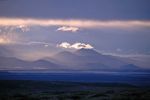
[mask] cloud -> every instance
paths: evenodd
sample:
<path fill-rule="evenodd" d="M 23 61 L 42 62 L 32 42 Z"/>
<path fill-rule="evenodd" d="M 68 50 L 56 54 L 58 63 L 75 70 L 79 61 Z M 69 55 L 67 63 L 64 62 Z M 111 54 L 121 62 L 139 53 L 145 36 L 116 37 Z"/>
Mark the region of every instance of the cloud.
<path fill-rule="evenodd" d="M 15 44 L 18 40 L 19 39 L 17 34 L 13 33 L 0 33 L 0 45 L 6 45 L 11 44 Z"/>
<path fill-rule="evenodd" d="M 46 42 L 40 41 L 32 41 L 26 40 L 14 33 L 8 34 L 10 33 L 6 34 L 0 34 L 0 45 L 41 45 L 45 47 L 52 46 L 54 46 L 54 44 Z"/>
<path fill-rule="evenodd" d="M 41 46 L 45 47 L 54 46 L 54 45 L 55 44 L 46 42 L 36 41 L 17 41 L 12 44 L 18 45 L 20 45 L 24 46 L 22 45 L 27 46 Z M 13 43 L 8 43 L 11 44 Z"/>
<path fill-rule="evenodd" d="M 30 28 L 24 25 L 18 25 L 17 27 L 16 25 L 16 30 L 18 28 L 19 29 L 23 32 L 31 31 L 30 30 Z"/>
<path fill-rule="evenodd" d="M 61 26 L 63 27 L 59 27 L 57 30 L 57 31 L 70 32 L 76 32 L 80 29 L 77 27 L 65 26 Z"/>
<path fill-rule="evenodd" d="M 82 43 L 77 42 L 79 43 L 75 43 L 71 45 L 71 44 L 67 42 L 63 42 L 57 45 L 57 47 L 65 48 L 68 49 L 68 48 L 71 49 L 83 49 L 81 48 L 88 49 L 93 49 L 95 47 L 91 46 L 93 45 Z"/>
<path fill-rule="evenodd" d="M 10 39 L 3 36 L 1 36 L 0 39 L 0 44 L 8 44 L 12 41 Z"/>
<path fill-rule="evenodd" d="M 30 31 L 30 28 L 24 25 L 19 25 L 15 26 L 0 26 L 0 33 L 12 33 L 13 31 L 13 33 L 26 32 Z"/>
<path fill-rule="evenodd" d="M 71 44 L 67 42 L 62 42 L 62 43 L 57 45 L 57 47 L 66 48 L 70 48 L 71 46 Z"/>
<path fill-rule="evenodd" d="M 88 49 L 92 49 L 94 47 L 89 44 L 81 43 L 75 43 L 70 47 L 77 49 L 83 49 L 81 48 Z"/>
<path fill-rule="evenodd" d="M 106 21 L 98 20 L 83 20 L 81 19 L 77 20 L 71 19 L 73 20 L 57 19 L 41 19 L 27 18 L 29 19 L 25 18 L 0 18 L 0 26 L 17 26 L 21 25 L 28 26 L 37 26 L 35 25 L 40 26 L 63 26 L 67 27 L 68 26 L 82 28 L 95 28 L 99 29 L 104 28 L 125 28 L 142 27 L 150 27 L 150 20 L 145 21 L 143 20 L 126 20 L 128 21 L 122 20 L 110 20 Z"/>
<path fill-rule="evenodd" d="M 27 26 L 21 25 L 17 25 L 19 26 L 0 26 L 0 45 L 13 44 L 15 44 L 19 42 L 20 41 L 24 41 L 25 38 L 21 36 L 23 35 L 19 33 L 30 31 L 28 30 L 30 30 Z"/>
<path fill-rule="evenodd" d="M 54 46 L 54 44 L 46 42 L 34 41 L 29 41 L 31 42 L 21 43 L 24 45 L 43 45 L 44 47 L 53 46 Z"/>
<path fill-rule="evenodd" d="M 17 36 L 16 35 L 17 38 L 14 38 L 10 36 L 6 35 L 0 35 L 0 45 L 12 45 L 17 44 L 21 44 L 23 43 L 19 41 Z M 14 35 L 14 37 L 15 37 L 15 36 Z"/>

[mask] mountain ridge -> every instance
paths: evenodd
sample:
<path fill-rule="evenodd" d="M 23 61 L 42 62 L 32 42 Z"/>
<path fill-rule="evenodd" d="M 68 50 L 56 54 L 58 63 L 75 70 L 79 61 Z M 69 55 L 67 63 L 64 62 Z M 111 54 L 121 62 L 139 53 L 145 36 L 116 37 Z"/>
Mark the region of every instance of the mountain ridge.
<path fill-rule="evenodd" d="M 5 68 L 5 67 L 9 69 L 10 68 L 14 68 L 14 69 L 18 67 L 18 68 L 23 69 L 30 69 L 34 70 L 38 69 L 53 70 L 82 70 L 80 71 L 87 70 L 105 71 L 107 70 L 109 71 L 113 70 L 120 71 L 135 71 L 140 69 L 139 67 L 131 63 L 125 62 L 116 58 L 116 57 L 111 56 L 107 55 L 104 55 L 98 52 L 93 49 L 81 49 L 74 52 L 64 51 L 63 51 L 56 54 L 53 57 L 49 58 L 41 59 L 34 61 L 26 61 L 11 57 L 0 57 L 0 66 L 1 68 Z"/>

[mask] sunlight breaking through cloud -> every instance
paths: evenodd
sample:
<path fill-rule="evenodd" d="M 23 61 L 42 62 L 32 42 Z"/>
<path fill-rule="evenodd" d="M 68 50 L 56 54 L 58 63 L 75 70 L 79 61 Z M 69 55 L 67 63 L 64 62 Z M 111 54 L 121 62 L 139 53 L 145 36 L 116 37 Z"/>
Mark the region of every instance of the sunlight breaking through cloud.
<path fill-rule="evenodd" d="M 19 37 L 15 34 L 0 34 L 0 45 L 6 45 L 11 44 L 15 44 L 18 38 Z"/>
<path fill-rule="evenodd" d="M 10 39 L 4 37 L 0 37 L 0 44 L 9 44 L 10 43 Z"/>

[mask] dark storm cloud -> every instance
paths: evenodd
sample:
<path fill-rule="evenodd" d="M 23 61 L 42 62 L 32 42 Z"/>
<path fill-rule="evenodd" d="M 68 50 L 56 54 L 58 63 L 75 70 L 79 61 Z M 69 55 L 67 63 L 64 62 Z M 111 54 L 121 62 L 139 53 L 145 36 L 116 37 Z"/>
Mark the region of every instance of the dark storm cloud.
<path fill-rule="evenodd" d="M 46 18 L 66 18 L 64 19 L 70 18 L 70 19 L 74 18 L 81 19 L 81 18 L 86 19 L 92 19 L 111 20 L 137 20 L 135 19 L 142 20 L 149 20 L 150 18 L 150 8 L 149 3 L 150 5 L 150 0 L 93 0 L 95 1 L 91 0 L 12 0 L 1 0 L 0 3 L 0 17 L 19 17 Z"/>

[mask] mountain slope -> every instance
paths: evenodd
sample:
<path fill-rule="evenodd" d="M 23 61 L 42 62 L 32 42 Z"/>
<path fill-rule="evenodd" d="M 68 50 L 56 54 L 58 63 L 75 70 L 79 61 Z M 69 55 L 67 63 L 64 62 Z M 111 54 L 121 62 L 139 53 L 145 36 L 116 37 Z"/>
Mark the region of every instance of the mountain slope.
<path fill-rule="evenodd" d="M 56 62 L 62 65 L 68 66 L 66 67 L 71 69 L 78 70 L 111 70 L 126 69 L 130 69 L 128 68 L 121 68 L 124 67 L 128 67 L 127 65 L 131 64 L 129 63 L 128 63 L 118 59 L 118 58 L 111 56 L 107 55 L 103 55 L 92 49 L 80 49 L 74 52 L 70 52 L 66 51 L 57 53 L 57 54 L 52 57 L 55 61 Z M 133 67 L 132 70 L 134 69 Z"/>
<path fill-rule="evenodd" d="M 8 70 L 6 69 L 13 70 L 46 70 L 51 71 L 58 70 L 62 71 L 63 70 L 69 70 L 88 71 L 126 71 L 136 71 L 140 69 L 135 65 L 133 63 L 129 63 L 122 60 L 121 58 L 108 55 L 105 55 L 101 54 L 94 50 L 90 49 L 81 49 L 74 52 L 70 52 L 66 51 L 60 52 L 53 56 L 54 57 L 39 60 L 35 61 L 26 61 L 22 60 L 12 57 L 0 57 L 0 69 Z"/>
<path fill-rule="evenodd" d="M 127 64 L 127 63 L 115 58 L 115 57 L 108 55 L 103 55 L 99 53 L 94 50 L 90 49 L 81 49 L 75 52 L 75 53 L 83 57 L 84 57 L 84 59 L 88 62 L 92 62 L 93 64 L 93 62 L 97 63 L 101 63 L 100 62 L 107 66 L 115 67 L 116 68 L 121 66 Z"/>

